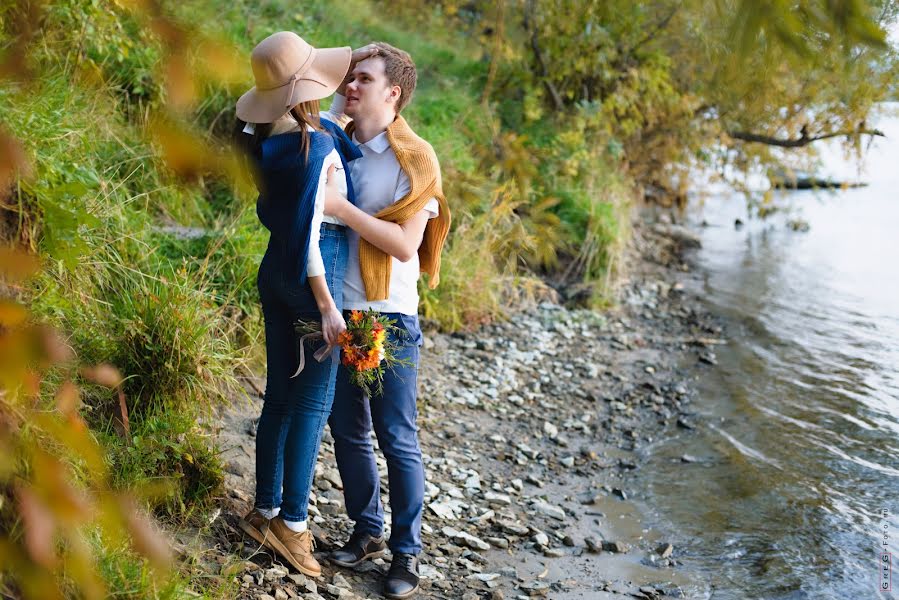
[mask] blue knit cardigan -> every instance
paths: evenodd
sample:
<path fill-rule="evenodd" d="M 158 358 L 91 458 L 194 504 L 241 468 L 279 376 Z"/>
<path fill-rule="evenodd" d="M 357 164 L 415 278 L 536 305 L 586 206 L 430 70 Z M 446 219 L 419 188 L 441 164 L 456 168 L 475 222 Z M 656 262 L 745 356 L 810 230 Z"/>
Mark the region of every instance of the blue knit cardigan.
<path fill-rule="evenodd" d="M 278 252 L 285 261 L 283 265 L 290 280 L 305 284 L 308 252 L 315 198 L 324 160 L 333 149 L 337 149 L 346 175 L 348 198 L 355 205 L 355 195 L 349 175 L 348 162 L 361 157 L 361 152 L 340 127 L 322 118 L 321 123 L 326 132 L 310 132 L 308 159 L 299 150 L 301 133 L 287 133 L 269 137 L 262 142 L 260 154 L 256 158 L 260 194 L 257 203 L 257 215 L 264 226 L 270 231 L 269 252 Z"/>

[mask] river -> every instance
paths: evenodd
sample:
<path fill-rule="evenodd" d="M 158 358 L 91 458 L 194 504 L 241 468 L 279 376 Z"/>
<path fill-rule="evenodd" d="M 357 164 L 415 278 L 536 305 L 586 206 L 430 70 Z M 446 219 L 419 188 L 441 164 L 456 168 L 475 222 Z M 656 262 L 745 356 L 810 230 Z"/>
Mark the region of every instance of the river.
<path fill-rule="evenodd" d="M 704 244 L 694 257 L 697 270 L 692 286 L 711 312 L 723 318 L 729 343 L 716 349 L 718 365 L 699 368 L 694 408 L 704 425 L 695 431 L 680 431 L 648 448 L 643 474 L 650 521 L 681 540 L 680 559 L 697 577 L 692 593 L 713 598 L 862 598 L 893 597 L 881 591 L 882 553 L 899 549 L 899 281 L 899 117 L 883 117 L 878 125 L 888 137 L 874 141 L 861 177 L 869 186 L 830 192 L 795 191 L 778 194 L 776 204 L 790 208 L 765 220 L 747 219 L 746 201 L 739 195 L 710 197 L 692 218 Z M 824 174 L 855 176 L 855 166 L 832 145 L 823 152 Z M 808 223 L 808 232 L 794 231 L 786 224 L 797 217 Z M 683 454 L 696 458 L 696 462 L 681 461 Z M 746 223 L 739 229 L 733 224 L 738 218 Z"/>

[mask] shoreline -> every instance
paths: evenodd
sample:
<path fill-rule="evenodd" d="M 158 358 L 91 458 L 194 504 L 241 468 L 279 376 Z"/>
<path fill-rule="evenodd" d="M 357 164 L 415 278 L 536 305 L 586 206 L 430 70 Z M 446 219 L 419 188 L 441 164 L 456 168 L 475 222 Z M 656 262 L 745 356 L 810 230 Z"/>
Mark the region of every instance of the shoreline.
<path fill-rule="evenodd" d="M 419 384 L 420 436 L 426 471 L 426 494 L 423 520 L 422 585 L 418 597 L 476 600 L 542 596 L 554 598 L 688 597 L 696 588 L 680 564 L 678 544 L 646 526 L 639 505 L 647 500 L 630 493 L 639 483 L 642 449 L 674 429 L 692 429 L 697 425 L 690 411 L 691 380 L 706 363 L 714 364 L 714 345 L 721 342 L 721 329 L 679 282 L 687 268 L 682 255 L 690 245 L 680 234 L 637 225 L 631 249 L 629 279 L 623 283 L 620 307 L 604 313 L 543 304 L 470 334 L 426 334 Z M 380 598 L 380 577 L 371 571 L 385 572 L 390 563 L 381 559 L 355 570 L 335 569 L 322 559 L 323 576 L 316 581 L 292 572 L 240 531 L 235 520 L 249 508 L 253 493 L 255 423 L 262 403 L 255 393 L 251 402 L 237 400 L 221 413 L 216 432 L 225 465 L 227 497 L 220 516 L 210 525 L 204 559 L 209 574 L 238 579 L 239 598 Z M 345 515 L 330 435 L 326 429 L 316 473 L 309 517 L 319 554 L 339 545 L 349 536 L 351 523 Z M 199 552 L 197 539 L 181 548 L 184 554 Z M 377 453 L 385 492 L 387 465 Z"/>

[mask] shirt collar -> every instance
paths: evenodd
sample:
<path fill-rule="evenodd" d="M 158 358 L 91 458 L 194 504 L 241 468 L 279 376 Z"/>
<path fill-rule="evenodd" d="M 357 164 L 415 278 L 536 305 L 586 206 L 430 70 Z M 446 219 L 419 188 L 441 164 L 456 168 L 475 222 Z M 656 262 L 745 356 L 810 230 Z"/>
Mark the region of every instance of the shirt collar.
<path fill-rule="evenodd" d="M 360 146 L 379 154 L 380 154 L 387 150 L 390 146 L 386 131 L 384 131 L 367 142 L 365 143 L 359 143 L 354 132 L 353 137 L 353 142 Z"/>

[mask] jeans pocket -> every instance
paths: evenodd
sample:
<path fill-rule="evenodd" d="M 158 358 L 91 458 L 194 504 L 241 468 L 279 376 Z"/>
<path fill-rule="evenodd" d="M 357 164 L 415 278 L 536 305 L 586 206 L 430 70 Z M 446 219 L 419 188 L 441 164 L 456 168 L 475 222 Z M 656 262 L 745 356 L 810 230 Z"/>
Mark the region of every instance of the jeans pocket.
<path fill-rule="evenodd" d="M 400 336 L 399 342 L 404 345 L 413 345 L 419 347 L 423 345 L 423 336 L 420 328 L 418 316 L 412 315 L 398 314 L 396 326 L 400 328 L 403 332 Z"/>

